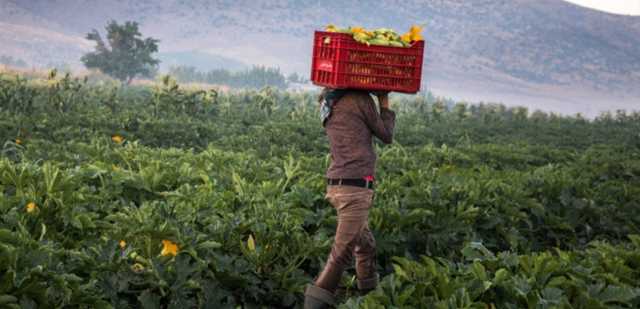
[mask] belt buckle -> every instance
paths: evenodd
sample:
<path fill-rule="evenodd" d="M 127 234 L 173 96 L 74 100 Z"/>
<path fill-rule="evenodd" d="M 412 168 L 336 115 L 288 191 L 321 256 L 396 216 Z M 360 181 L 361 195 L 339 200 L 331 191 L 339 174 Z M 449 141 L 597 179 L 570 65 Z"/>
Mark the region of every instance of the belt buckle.
<path fill-rule="evenodd" d="M 343 179 L 341 177 L 338 181 L 338 185 L 341 186 L 342 186 Z"/>
<path fill-rule="evenodd" d="M 369 179 L 365 179 L 365 188 L 370 189 L 370 186 L 368 186 L 372 183 Z"/>

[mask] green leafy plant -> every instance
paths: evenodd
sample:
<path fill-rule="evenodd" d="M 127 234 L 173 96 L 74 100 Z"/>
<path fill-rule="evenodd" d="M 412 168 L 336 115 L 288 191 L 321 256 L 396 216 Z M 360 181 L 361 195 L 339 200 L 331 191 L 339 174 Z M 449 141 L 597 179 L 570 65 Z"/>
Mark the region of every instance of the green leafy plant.
<path fill-rule="evenodd" d="M 119 87 L 56 74 L 45 80 L 0 75 L 0 139 L 2 143 L 0 171 L 0 303 L 9 308 L 68 307 L 95 308 L 223 308 L 252 307 L 300 308 L 305 284 L 310 283 L 327 259 L 336 225 L 335 211 L 324 198 L 328 146 L 317 117 L 317 100 L 313 93 L 286 93 L 273 88 L 257 91 L 219 92 L 185 88 L 167 76 L 153 86 Z M 376 192 L 369 223 L 377 242 L 377 262 L 382 279 L 378 289 L 363 297 L 357 294 L 353 269 L 348 269 L 342 281 L 339 305 L 345 308 L 631 308 L 640 307 L 640 211 L 639 113 L 623 113 L 587 120 L 577 117 L 562 117 L 491 105 L 456 105 L 442 98 L 420 96 L 411 99 L 395 97 L 392 104 L 398 112 L 395 144 L 388 146 L 375 145 L 378 156 Z"/>

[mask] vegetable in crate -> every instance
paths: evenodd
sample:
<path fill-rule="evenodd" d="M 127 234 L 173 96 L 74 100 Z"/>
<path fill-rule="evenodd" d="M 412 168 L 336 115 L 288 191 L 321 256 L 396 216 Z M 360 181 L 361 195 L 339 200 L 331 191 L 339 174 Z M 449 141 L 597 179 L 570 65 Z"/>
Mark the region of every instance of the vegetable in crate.
<path fill-rule="evenodd" d="M 328 32 L 333 32 L 351 34 L 356 41 L 367 45 L 391 46 L 398 47 L 410 47 L 413 42 L 422 41 L 423 39 L 421 32 L 422 32 L 422 27 L 413 25 L 408 32 L 402 35 L 398 35 L 394 30 L 386 28 L 381 28 L 371 31 L 369 31 L 361 27 L 350 27 L 345 29 L 336 27 L 335 25 L 330 24 L 324 29 Z"/>

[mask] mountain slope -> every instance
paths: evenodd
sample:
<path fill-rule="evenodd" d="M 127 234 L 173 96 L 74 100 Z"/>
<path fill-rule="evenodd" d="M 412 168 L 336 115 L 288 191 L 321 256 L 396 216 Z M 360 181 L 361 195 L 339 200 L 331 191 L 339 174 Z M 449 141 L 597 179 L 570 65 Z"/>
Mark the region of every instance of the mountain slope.
<path fill-rule="evenodd" d="M 525 102 L 529 100 L 543 102 L 552 108 L 561 100 L 578 104 L 588 99 L 599 104 L 628 101 L 636 102 L 640 95 L 636 85 L 640 83 L 640 18 L 609 14 L 584 8 L 560 0 L 434 0 L 426 2 L 417 0 L 361 2 L 293 0 L 263 1 L 238 0 L 234 1 L 176 0 L 157 1 L 41 0 L 26 1 L 0 0 L 0 20 L 8 24 L 47 29 L 68 36 L 80 38 L 92 28 L 102 29 L 108 20 L 135 20 L 141 23 L 143 33 L 160 39 L 161 52 L 201 51 L 249 64 L 277 65 L 287 72 L 295 71 L 308 75 L 310 48 L 313 31 L 329 23 L 375 27 L 392 27 L 402 32 L 412 24 L 424 24 L 427 47 L 425 59 L 425 81 L 429 88 L 445 94 L 463 98 Z M 60 57 L 77 59 L 86 46 L 79 43 Z M 0 42 L 13 46 L 13 41 L 7 42 L 2 34 Z"/>

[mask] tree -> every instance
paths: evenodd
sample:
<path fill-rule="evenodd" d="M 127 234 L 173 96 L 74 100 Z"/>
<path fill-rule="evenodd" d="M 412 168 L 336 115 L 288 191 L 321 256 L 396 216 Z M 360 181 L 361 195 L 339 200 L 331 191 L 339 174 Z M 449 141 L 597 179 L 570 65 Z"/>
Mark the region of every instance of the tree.
<path fill-rule="evenodd" d="M 293 83 L 298 83 L 302 82 L 300 77 L 296 72 L 292 72 L 294 73 L 289 74 L 287 78 L 287 81 Z"/>
<path fill-rule="evenodd" d="M 2 64 L 19 68 L 25 68 L 29 65 L 23 60 L 18 58 L 14 58 L 10 56 L 0 55 L 0 64 Z"/>
<path fill-rule="evenodd" d="M 195 67 L 183 66 L 175 66 L 170 68 L 169 74 L 181 82 L 195 82 L 227 85 L 236 88 L 247 88 L 260 89 L 266 86 L 272 86 L 281 89 L 285 89 L 287 85 L 285 77 L 278 68 L 271 68 L 260 66 L 255 66 L 248 70 L 238 72 L 234 72 L 223 69 L 215 69 L 208 72 L 199 72 Z"/>
<path fill-rule="evenodd" d="M 138 28 L 138 23 L 128 21 L 121 25 L 114 21 L 110 21 L 106 27 L 107 33 L 107 42 L 104 41 L 96 29 L 87 34 L 87 39 L 96 42 L 96 47 L 94 51 L 84 55 L 81 59 L 87 68 L 96 68 L 104 73 L 129 84 L 133 78 L 139 75 L 147 77 L 151 77 L 157 70 L 159 60 L 153 58 L 152 54 L 158 52 L 158 40 L 151 38 L 142 38 Z"/>

